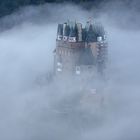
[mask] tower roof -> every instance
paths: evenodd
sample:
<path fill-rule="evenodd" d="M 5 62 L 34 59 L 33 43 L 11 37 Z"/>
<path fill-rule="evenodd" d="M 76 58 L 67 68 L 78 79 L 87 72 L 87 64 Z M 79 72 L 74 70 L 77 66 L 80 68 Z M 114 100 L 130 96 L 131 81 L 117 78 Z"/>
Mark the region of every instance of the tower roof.
<path fill-rule="evenodd" d="M 64 36 L 69 36 L 70 32 L 70 28 L 69 25 L 66 25 L 64 32 Z"/>
<path fill-rule="evenodd" d="M 76 37 L 76 29 L 72 27 L 71 27 L 69 36 L 72 37 Z"/>

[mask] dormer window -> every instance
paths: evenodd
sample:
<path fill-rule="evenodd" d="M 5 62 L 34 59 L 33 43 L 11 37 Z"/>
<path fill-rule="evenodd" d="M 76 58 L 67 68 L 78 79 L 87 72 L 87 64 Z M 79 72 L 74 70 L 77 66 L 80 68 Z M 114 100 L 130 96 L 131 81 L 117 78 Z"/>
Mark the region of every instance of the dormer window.
<path fill-rule="evenodd" d="M 69 37 L 69 42 L 76 42 L 76 37 Z"/>
<path fill-rule="evenodd" d="M 62 35 L 58 35 L 57 38 L 57 40 L 62 40 Z"/>
<path fill-rule="evenodd" d="M 63 40 L 66 41 L 68 40 L 68 37 L 67 36 L 63 36 Z"/>

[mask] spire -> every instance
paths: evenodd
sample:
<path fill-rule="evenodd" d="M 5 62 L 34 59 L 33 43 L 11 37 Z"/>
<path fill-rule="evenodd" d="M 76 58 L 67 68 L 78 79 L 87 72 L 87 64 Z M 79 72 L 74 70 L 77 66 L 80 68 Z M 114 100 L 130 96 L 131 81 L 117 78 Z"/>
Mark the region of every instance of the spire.
<path fill-rule="evenodd" d="M 86 39 L 87 42 L 95 42 L 96 41 L 96 37 L 95 33 L 93 29 L 93 25 L 91 24 L 90 23 L 89 28 L 87 32 Z"/>

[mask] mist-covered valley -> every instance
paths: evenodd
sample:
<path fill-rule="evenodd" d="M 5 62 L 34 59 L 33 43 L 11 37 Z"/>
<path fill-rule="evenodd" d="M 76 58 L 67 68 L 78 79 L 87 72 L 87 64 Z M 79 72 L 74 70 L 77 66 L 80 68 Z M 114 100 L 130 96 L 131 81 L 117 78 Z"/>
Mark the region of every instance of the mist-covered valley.
<path fill-rule="evenodd" d="M 34 6 L 26 7 L 11 15 L 1 19 L 0 48 L 0 133 L 0 140 L 57 140 L 68 140 L 72 139 L 77 140 L 107 140 L 139 140 L 140 138 L 139 132 L 140 126 L 140 113 L 139 109 L 140 103 L 139 87 L 140 79 L 139 72 L 140 68 L 139 63 L 139 41 L 140 39 L 139 20 L 131 20 L 139 14 L 133 6 L 131 10 L 119 4 L 114 8 L 107 4 L 102 9 L 96 10 L 92 9 L 88 11 L 79 6 L 76 6 L 72 4 L 47 4 L 43 6 Z M 99 80 L 98 85 L 103 85 L 105 87 L 104 94 L 106 97 L 106 105 L 99 108 L 97 112 L 94 112 L 94 105 L 84 109 L 80 106 L 77 107 L 74 100 L 77 95 L 77 87 L 80 86 L 70 79 L 66 79 L 65 81 L 59 81 L 55 80 L 48 84 L 43 78 L 48 72 L 53 71 L 53 51 L 55 47 L 57 24 L 68 20 L 75 20 L 85 24 L 89 17 L 101 22 L 107 31 L 109 48 L 108 46 L 108 64 L 106 72 L 107 80 L 103 82 Z M 68 100 L 69 99 L 73 99 L 73 104 L 71 103 L 70 109 L 65 110 Z"/>

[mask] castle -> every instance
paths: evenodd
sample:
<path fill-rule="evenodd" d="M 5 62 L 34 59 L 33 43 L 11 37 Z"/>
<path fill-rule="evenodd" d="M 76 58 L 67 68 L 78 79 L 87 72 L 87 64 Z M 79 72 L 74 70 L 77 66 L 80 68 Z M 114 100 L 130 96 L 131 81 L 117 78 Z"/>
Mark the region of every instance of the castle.
<path fill-rule="evenodd" d="M 104 28 L 99 24 L 93 23 L 90 21 L 87 22 L 85 27 L 83 27 L 81 23 L 73 22 L 67 21 L 69 22 L 67 22 L 63 24 L 58 24 L 57 34 L 56 43 L 56 47 L 54 53 L 54 70 L 55 74 L 65 74 L 70 73 L 78 75 L 80 75 L 85 72 L 92 73 L 96 72 L 103 73 L 104 70 L 106 65 L 107 55 L 107 47 L 106 36 Z"/>

